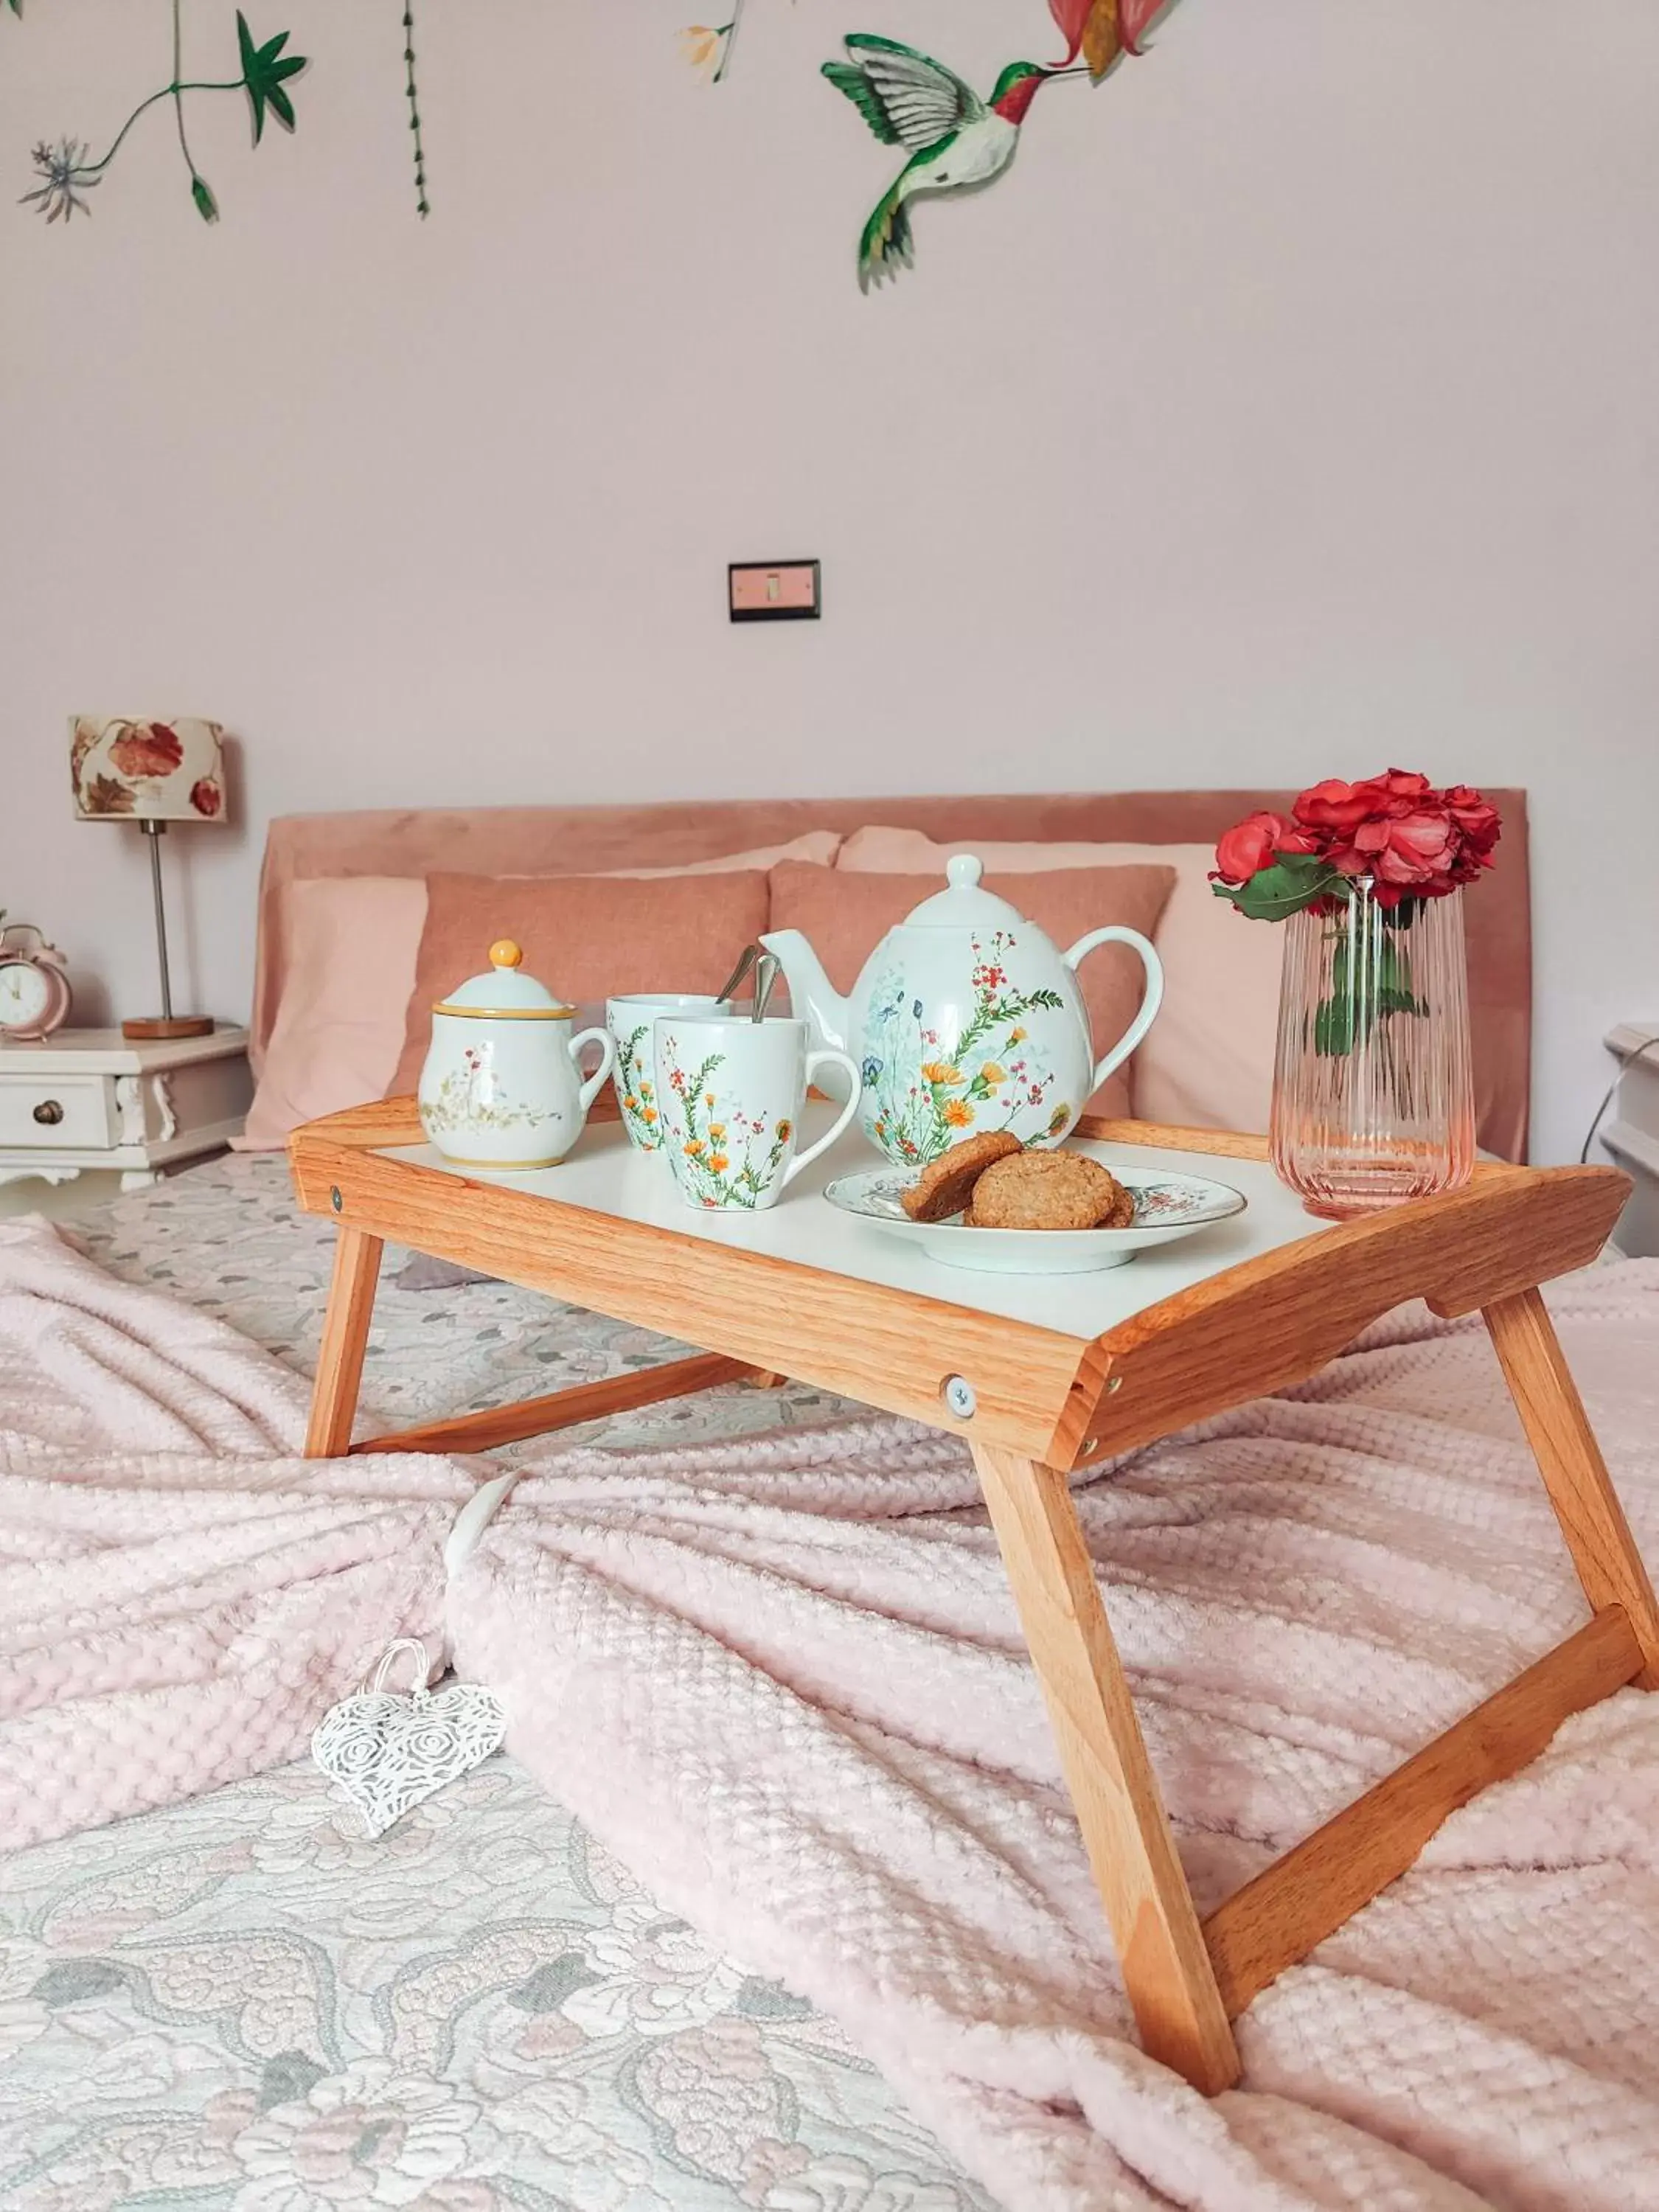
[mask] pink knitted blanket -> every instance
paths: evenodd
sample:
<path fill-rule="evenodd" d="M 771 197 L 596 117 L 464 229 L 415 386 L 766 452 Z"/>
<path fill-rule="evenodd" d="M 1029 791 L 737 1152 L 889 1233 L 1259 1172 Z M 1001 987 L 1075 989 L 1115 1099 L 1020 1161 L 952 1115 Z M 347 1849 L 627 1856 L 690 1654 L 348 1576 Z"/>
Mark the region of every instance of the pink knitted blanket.
<path fill-rule="evenodd" d="M 1208 2104 L 1138 2051 L 973 1475 L 954 1442 L 885 1419 L 648 1455 L 550 1449 L 447 1590 L 441 1541 L 480 1469 L 437 1459 L 299 1461 L 305 1386 L 224 1326 L 102 1275 L 40 1225 L 0 1224 L 0 1836 L 24 1841 L 141 1809 L 298 1754 L 320 1711 L 397 1632 L 448 1639 L 458 1669 L 503 1697 L 513 1749 L 641 1879 L 755 1972 L 776 1976 L 835 2015 L 969 2167 L 1014 2209 L 1511 2207 L 1553 2212 L 1632 2212 L 1659 2203 L 1659 1702 L 1631 1691 L 1569 1723 L 1535 1766 L 1450 1820 L 1407 1877 L 1257 2001 L 1239 2025 L 1244 2085 Z M 1577 1586 L 1479 1332 L 1406 1312 L 1310 1386 L 1206 1425 L 1086 1484 L 1079 1503 L 1190 1871 L 1205 1907 L 1583 1618 Z M 1576 1278 L 1551 1303 L 1641 1540 L 1659 1559 L 1659 1267 L 1630 1265 Z"/>

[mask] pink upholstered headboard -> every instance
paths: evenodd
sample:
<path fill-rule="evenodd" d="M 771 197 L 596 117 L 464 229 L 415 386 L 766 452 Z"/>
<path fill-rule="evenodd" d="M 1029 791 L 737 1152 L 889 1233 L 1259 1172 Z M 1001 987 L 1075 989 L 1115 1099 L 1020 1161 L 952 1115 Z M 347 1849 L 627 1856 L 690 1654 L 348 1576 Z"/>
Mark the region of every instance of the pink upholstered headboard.
<path fill-rule="evenodd" d="M 658 805 L 364 811 L 277 817 L 270 825 L 261 882 L 252 1025 L 256 1054 L 267 1040 L 283 982 L 278 912 L 284 885 L 300 877 L 422 876 L 439 869 L 492 874 L 552 875 L 670 866 L 785 842 L 814 828 L 850 833 L 872 822 L 920 830 L 939 842 L 1054 840 L 1172 843 L 1212 842 L 1224 828 L 1256 807 L 1289 811 L 1285 792 L 1182 791 L 1158 793 L 688 802 Z M 1467 904 L 1480 1139 L 1488 1150 L 1515 1160 L 1525 1158 L 1530 1085 L 1531 953 L 1526 795 L 1518 790 L 1491 793 L 1505 823 L 1498 867 Z"/>

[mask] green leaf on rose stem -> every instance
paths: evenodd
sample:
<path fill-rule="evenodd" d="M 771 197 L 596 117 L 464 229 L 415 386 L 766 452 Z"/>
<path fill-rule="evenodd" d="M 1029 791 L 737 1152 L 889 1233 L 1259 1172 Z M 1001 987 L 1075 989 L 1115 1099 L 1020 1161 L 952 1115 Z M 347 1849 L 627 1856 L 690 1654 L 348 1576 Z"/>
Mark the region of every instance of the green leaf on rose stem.
<path fill-rule="evenodd" d="M 1359 999 L 1341 991 L 1320 1002 L 1315 1014 L 1314 1041 L 1316 1054 L 1325 1057 L 1346 1056 L 1368 1040 L 1376 1023 L 1396 1014 L 1426 1015 L 1428 1006 L 1405 992 L 1384 988 L 1372 999 Z"/>
<path fill-rule="evenodd" d="M 219 209 L 216 199 L 205 179 L 198 174 L 193 174 L 191 185 L 192 198 L 198 211 L 205 221 L 211 223 L 219 220 Z"/>
<path fill-rule="evenodd" d="M 1345 998 L 1334 998 L 1322 1000 L 1316 1009 L 1314 1027 L 1315 1053 L 1322 1057 L 1345 1056 L 1352 1051 L 1355 1037 L 1352 1003 Z"/>
<path fill-rule="evenodd" d="M 244 14 L 239 9 L 237 18 L 239 52 L 245 85 L 252 112 L 253 133 L 256 144 L 261 141 L 267 107 L 291 131 L 296 120 L 291 100 L 283 88 L 284 81 L 301 72 L 307 65 L 307 57 L 282 54 L 290 33 L 283 31 L 261 46 L 256 45 Z"/>
<path fill-rule="evenodd" d="M 1260 870 L 1243 884 L 1233 886 L 1216 883 L 1212 887 L 1216 895 L 1228 898 L 1249 918 L 1277 921 L 1300 911 L 1344 880 L 1317 854 L 1278 855 L 1271 866 Z"/>
<path fill-rule="evenodd" d="M 1411 976 L 1408 957 L 1404 949 L 1386 939 L 1381 948 L 1376 968 L 1375 980 L 1379 996 L 1404 994 L 1409 1000 L 1411 994 Z"/>

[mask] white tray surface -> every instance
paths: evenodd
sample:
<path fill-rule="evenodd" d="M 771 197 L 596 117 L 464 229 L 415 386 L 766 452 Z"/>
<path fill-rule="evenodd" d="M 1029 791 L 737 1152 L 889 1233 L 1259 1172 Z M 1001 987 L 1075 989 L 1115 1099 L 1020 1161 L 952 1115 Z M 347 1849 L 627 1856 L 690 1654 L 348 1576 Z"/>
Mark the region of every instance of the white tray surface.
<path fill-rule="evenodd" d="M 512 1174 L 453 1167 L 430 1145 L 380 1148 L 387 1156 L 485 1185 L 510 1188 L 908 1292 L 979 1313 L 990 1313 L 1076 1337 L 1092 1338 L 1176 1292 L 1246 1260 L 1322 1232 L 1328 1225 L 1308 1214 L 1264 1162 L 1075 1139 L 1069 1146 L 1114 1166 L 1196 1176 L 1233 1186 L 1249 1200 L 1246 1212 L 1173 1243 L 1166 1251 L 1143 1251 L 1127 1265 L 1091 1274 L 1039 1277 L 972 1273 L 934 1261 L 908 1243 L 822 1200 L 822 1188 L 833 1176 L 879 1164 L 878 1157 L 855 1127 L 794 1181 L 775 1209 L 757 1213 L 694 1208 L 683 1202 L 665 1158 L 632 1148 L 619 1122 L 591 1126 L 570 1156 L 552 1168 Z M 808 1143 L 829 1124 L 833 1109 L 813 1103 L 804 1116 Z"/>

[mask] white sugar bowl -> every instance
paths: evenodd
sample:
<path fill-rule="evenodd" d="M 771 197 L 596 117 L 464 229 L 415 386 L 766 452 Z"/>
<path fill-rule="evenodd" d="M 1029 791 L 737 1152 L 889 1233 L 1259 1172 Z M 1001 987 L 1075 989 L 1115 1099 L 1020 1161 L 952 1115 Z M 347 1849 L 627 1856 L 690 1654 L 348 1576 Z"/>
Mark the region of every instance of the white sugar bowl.
<path fill-rule="evenodd" d="M 606 1030 L 594 1027 L 572 1036 L 573 1012 L 538 981 L 520 972 L 522 951 L 505 938 L 489 947 L 490 971 L 472 977 L 434 1006 L 432 1040 L 419 1080 L 417 1103 L 422 1125 L 433 1145 L 456 1165 L 503 1170 L 544 1168 L 558 1162 L 572 1149 L 585 1125 L 589 1107 L 611 1069 L 616 1048 Z M 598 1068 L 584 1079 L 578 1065 L 581 1048 L 591 1042 L 601 1048 Z"/>

